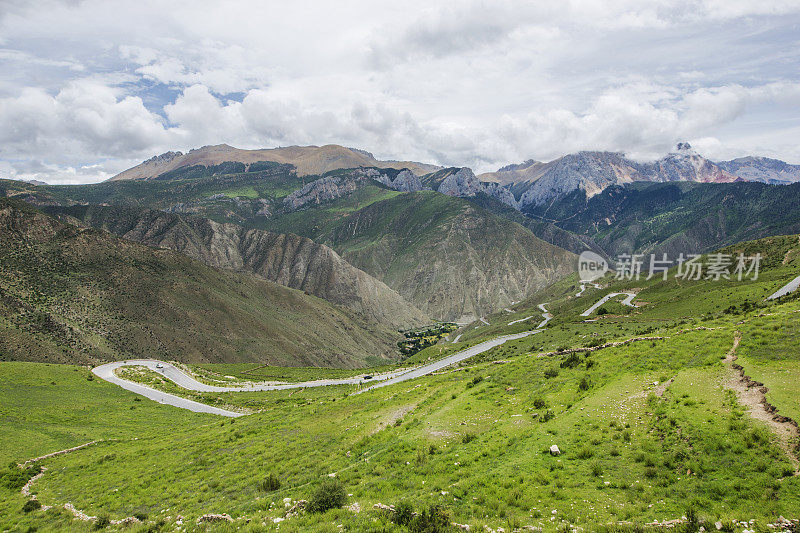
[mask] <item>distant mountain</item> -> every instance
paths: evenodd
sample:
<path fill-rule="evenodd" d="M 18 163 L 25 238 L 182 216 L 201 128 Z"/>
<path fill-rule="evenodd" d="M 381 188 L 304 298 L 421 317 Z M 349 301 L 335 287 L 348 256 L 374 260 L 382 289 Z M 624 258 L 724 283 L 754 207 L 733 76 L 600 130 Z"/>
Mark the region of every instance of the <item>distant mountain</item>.
<path fill-rule="evenodd" d="M 577 190 L 583 191 L 586 197 L 591 197 L 614 185 L 621 185 L 637 181 L 649 181 L 658 182 L 683 181 L 720 183 L 736 181 L 736 177 L 695 152 L 688 143 L 679 143 L 676 151 L 654 162 L 638 162 L 627 158 L 624 154 L 615 152 L 581 152 L 570 154 L 546 163 L 530 160 L 522 164 L 506 166 L 496 172 L 482 174 L 477 177 L 483 181 L 496 183 L 500 186 L 511 191 L 518 203 L 518 207 L 523 210 L 530 206 L 538 206 Z"/>
<path fill-rule="evenodd" d="M 374 158 L 370 152 L 334 145 L 300 147 L 296 146 L 268 149 L 247 150 L 235 148 L 225 144 L 220 144 L 191 150 L 185 154 L 181 152 L 168 152 L 152 158 L 111 178 L 112 181 L 123 180 L 135 180 L 162 179 L 172 171 L 196 167 L 211 167 L 233 163 L 240 164 L 221 168 L 219 173 L 244 172 L 252 166 L 264 162 L 271 162 L 289 164 L 295 167 L 299 176 L 319 175 L 332 170 L 348 168 L 369 167 L 407 169 L 419 175 L 432 172 L 439 168 L 434 165 L 405 161 L 381 161 Z"/>
<path fill-rule="evenodd" d="M 318 298 L 251 275 L 219 270 L 170 250 L 156 249 L 112 236 L 105 232 L 66 224 L 16 200 L 0 199 L 0 359 L 68 363 L 87 363 L 140 357 L 178 360 L 188 362 L 260 362 L 283 366 L 314 366 L 355 367 L 397 359 L 396 332 L 361 315 Z"/>
<path fill-rule="evenodd" d="M 727 172 L 740 178 L 750 181 L 759 181 L 772 184 L 781 184 L 792 183 L 800 181 L 800 165 L 794 165 L 778 160 L 769 158 L 749 156 L 728 161 L 718 162 L 718 166 Z"/>
<path fill-rule="evenodd" d="M 349 262 L 383 281 L 432 317 L 449 320 L 470 321 L 507 306 L 575 271 L 575 255 L 541 240 L 525 227 L 500 217 L 465 200 L 430 191 L 397 194 L 383 200 L 371 202 L 359 209 L 342 215 L 333 203 L 330 207 L 316 206 L 301 212 L 308 236 L 333 247 Z M 282 224 L 281 217 L 276 217 L 275 224 Z"/>
<path fill-rule="evenodd" d="M 582 191 L 575 191 L 546 205 L 530 206 L 526 212 L 531 218 L 546 221 L 586 239 L 602 248 L 607 255 L 614 256 L 625 253 L 667 253 L 674 258 L 679 254 L 707 252 L 739 242 L 775 235 L 800 233 L 800 183 L 781 186 L 742 181 L 733 183 L 714 184 L 685 182 L 657 183 L 640 182 L 611 186 L 587 200 Z"/>
<path fill-rule="evenodd" d="M 430 323 L 423 313 L 406 302 L 394 290 L 345 261 L 332 249 L 306 238 L 291 234 L 279 234 L 253 229 L 247 229 L 231 223 L 219 223 L 203 218 L 137 208 L 89 206 L 77 206 L 49 211 L 73 217 L 85 224 L 108 231 L 120 237 L 148 245 L 175 250 L 214 267 L 250 272 L 270 281 L 305 292 L 362 313 L 373 321 L 396 328 L 407 328 Z"/>

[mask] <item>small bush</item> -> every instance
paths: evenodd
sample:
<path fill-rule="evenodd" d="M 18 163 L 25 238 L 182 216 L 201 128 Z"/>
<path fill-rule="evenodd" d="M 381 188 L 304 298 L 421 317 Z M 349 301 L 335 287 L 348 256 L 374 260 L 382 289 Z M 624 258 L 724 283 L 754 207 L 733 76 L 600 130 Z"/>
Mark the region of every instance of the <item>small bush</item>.
<path fill-rule="evenodd" d="M 26 501 L 22 508 L 23 512 L 28 513 L 37 510 L 41 508 L 41 503 L 37 500 L 31 499 Z"/>
<path fill-rule="evenodd" d="M 533 404 L 535 408 L 540 409 L 545 408 L 547 405 L 546 401 L 542 398 L 536 398 L 533 400 Z"/>
<path fill-rule="evenodd" d="M 395 511 L 392 519 L 394 523 L 403 526 L 410 526 L 414 517 L 414 512 L 413 505 L 407 502 L 399 502 L 395 507 Z"/>
<path fill-rule="evenodd" d="M 683 530 L 688 533 L 689 532 L 693 533 L 699 531 L 700 521 L 696 511 L 693 507 L 689 507 L 686 512 L 686 521 L 683 525 Z"/>
<path fill-rule="evenodd" d="M 594 452 L 591 448 L 585 447 L 584 446 L 577 454 L 577 458 L 583 460 L 588 459 L 594 456 Z"/>
<path fill-rule="evenodd" d="M 0 485 L 4 486 L 12 490 L 19 490 L 33 477 L 41 472 L 41 466 L 32 466 L 27 468 L 21 469 L 12 463 L 9 468 L 5 473 L 0 474 Z"/>
<path fill-rule="evenodd" d="M 109 526 L 111 522 L 108 513 L 103 512 L 99 513 L 94 522 L 94 529 L 103 529 Z"/>
<path fill-rule="evenodd" d="M 427 509 L 423 510 L 419 515 L 415 517 L 411 524 L 409 529 L 415 533 L 439 533 L 451 530 L 451 519 L 450 514 L 442 505 L 434 504 Z"/>
<path fill-rule="evenodd" d="M 280 479 L 274 473 L 270 473 L 265 479 L 260 482 L 260 487 L 262 491 L 268 492 L 272 492 L 280 489 L 281 485 Z"/>
<path fill-rule="evenodd" d="M 340 508 L 345 504 L 347 498 L 347 494 L 343 485 L 340 480 L 333 478 L 324 479 L 310 500 L 308 508 L 312 512 L 320 513 L 331 509 Z"/>
<path fill-rule="evenodd" d="M 467 433 L 462 436 L 462 443 L 466 444 L 472 441 L 478 437 L 475 434 L 471 433 Z"/>
<path fill-rule="evenodd" d="M 581 380 L 579 384 L 579 389 L 582 391 L 587 391 L 590 387 L 590 381 L 584 375 Z"/>
<path fill-rule="evenodd" d="M 559 373 L 557 369 L 553 368 L 550 368 L 544 371 L 544 377 L 548 379 L 557 377 Z"/>
<path fill-rule="evenodd" d="M 575 352 L 572 352 L 566 359 L 560 363 L 560 368 L 573 368 L 579 365 L 581 362 L 580 356 Z"/>
<path fill-rule="evenodd" d="M 478 375 L 480 376 L 476 376 L 467 384 L 467 388 L 469 388 L 473 387 L 483 381 L 483 376 Z"/>
<path fill-rule="evenodd" d="M 605 315 L 609 314 L 609 313 L 608 309 L 604 307 L 601 307 L 596 311 L 597 315 Z"/>

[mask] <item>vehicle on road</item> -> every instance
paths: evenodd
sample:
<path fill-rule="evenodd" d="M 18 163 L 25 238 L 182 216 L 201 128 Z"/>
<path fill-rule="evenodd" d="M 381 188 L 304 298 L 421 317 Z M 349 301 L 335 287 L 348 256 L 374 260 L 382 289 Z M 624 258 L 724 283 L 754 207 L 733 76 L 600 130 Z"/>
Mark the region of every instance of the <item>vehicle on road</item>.
<path fill-rule="evenodd" d="M 156 366 L 157 369 L 161 369 L 165 367 L 164 366 L 162 363 L 157 363 Z"/>
<path fill-rule="evenodd" d="M 373 378 L 373 376 L 371 375 L 364 375 L 363 378 L 365 380 L 369 380 Z"/>

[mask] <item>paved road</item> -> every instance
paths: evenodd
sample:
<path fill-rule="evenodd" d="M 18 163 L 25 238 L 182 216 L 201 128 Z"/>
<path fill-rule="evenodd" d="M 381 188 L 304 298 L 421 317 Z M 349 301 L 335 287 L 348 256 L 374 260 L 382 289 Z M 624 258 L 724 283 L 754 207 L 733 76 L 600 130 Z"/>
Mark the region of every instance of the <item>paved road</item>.
<path fill-rule="evenodd" d="M 197 412 L 214 414 L 231 417 L 243 416 L 242 414 L 204 404 L 154 389 L 141 384 L 122 379 L 114 374 L 114 369 L 127 365 L 141 364 L 155 369 L 156 361 L 126 361 L 111 363 L 94 368 L 92 372 L 100 378 L 120 386 L 125 389 L 148 398 L 159 403 L 165 404 Z M 166 371 L 166 363 L 164 363 Z"/>
<path fill-rule="evenodd" d="M 233 387 L 207 385 L 198 381 L 170 363 L 151 359 L 118 361 L 96 367 L 91 371 L 99 377 L 130 391 L 161 403 L 198 412 L 215 414 L 232 417 L 242 416 L 242 414 L 193 401 L 120 378 L 115 374 L 115 370 L 124 366 L 144 366 L 158 373 L 185 389 L 203 392 L 241 392 L 264 391 L 305 388 L 336 385 L 354 385 L 365 382 L 361 375 L 350 378 L 320 380 L 282 384 L 256 383 L 244 386 Z M 407 368 L 380 374 L 375 374 L 369 382 L 377 384 L 363 391 L 370 390 L 377 387 L 397 383 L 429 374 L 450 365 L 467 359 L 510 340 L 524 337 L 539 331 L 530 331 L 517 334 L 502 336 L 473 346 L 441 360 L 428 364 L 412 368 Z"/>
<path fill-rule="evenodd" d="M 539 304 L 538 306 L 541 311 L 543 311 L 542 316 L 544 320 L 537 326 L 537 329 L 543 329 L 552 318 L 553 320 L 553 315 L 546 309 L 545 304 Z"/>
<path fill-rule="evenodd" d="M 800 276 L 798 276 L 774 293 L 767 298 L 767 300 L 773 300 L 791 293 L 797 290 L 800 286 Z"/>
<path fill-rule="evenodd" d="M 581 296 L 585 290 L 587 285 L 590 285 L 597 289 L 601 289 L 600 285 L 594 282 L 590 281 L 581 280 L 580 283 L 580 291 L 575 295 L 577 296 Z"/>
<path fill-rule="evenodd" d="M 530 316 L 509 322 L 507 325 L 510 325 L 508 326 L 518 323 L 523 322 L 530 319 L 531 318 L 533 318 L 533 315 Z"/>
<path fill-rule="evenodd" d="M 611 293 L 605 296 L 592 306 L 581 314 L 581 316 L 588 316 L 592 313 L 599 307 L 605 303 L 612 298 L 621 295 L 628 295 L 621 303 L 628 306 L 633 307 L 638 307 L 631 302 L 636 295 L 637 294 L 628 292 L 614 292 L 616 293 Z"/>
<path fill-rule="evenodd" d="M 408 371 L 401 375 L 375 384 L 356 393 L 358 394 L 378 388 L 423 376 L 442 369 L 453 364 L 460 362 L 500 345 L 510 340 L 514 340 L 541 332 L 538 330 L 533 330 L 516 334 L 506 335 L 481 343 L 450 356 L 426 365 Z"/>

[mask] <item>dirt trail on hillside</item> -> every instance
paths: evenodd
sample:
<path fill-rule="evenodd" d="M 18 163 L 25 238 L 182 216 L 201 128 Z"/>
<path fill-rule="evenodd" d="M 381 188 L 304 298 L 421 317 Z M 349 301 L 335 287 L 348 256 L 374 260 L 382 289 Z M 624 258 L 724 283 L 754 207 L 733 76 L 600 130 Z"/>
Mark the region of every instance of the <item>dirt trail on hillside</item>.
<path fill-rule="evenodd" d="M 794 452 L 794 445 L 800 432 L 796 422 L 787 417 L 777 414 L 777 409 L 768 402 L 765 395 L 768 390 L 763 384 L 755 381 L 745 374 L 743 367 L 735 363 L 737 359 L 736 351 L 741 341 L 741 332 L 736 331 L 732 347 L 728 352 L 725 358 L 725 363 L 728 368 L 729 375 L 726 380 L 725 387 L 734 391 L 737 395 L 740 403 L 744 405 L 751 418 L 764 422 L 767 426 L 778 438 L 781 445 L 793 463 L 796 475 L 800 474 L 800 462 Z"/>

